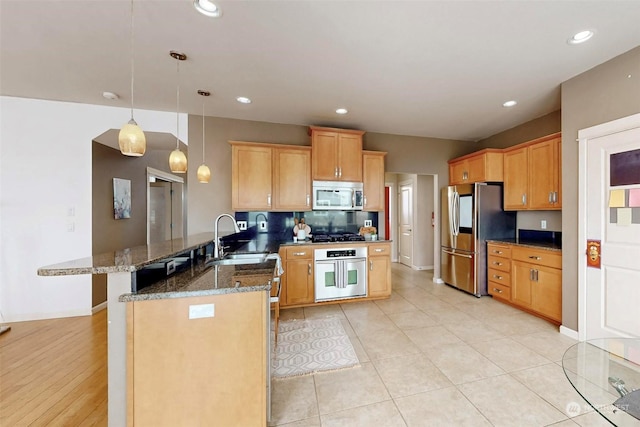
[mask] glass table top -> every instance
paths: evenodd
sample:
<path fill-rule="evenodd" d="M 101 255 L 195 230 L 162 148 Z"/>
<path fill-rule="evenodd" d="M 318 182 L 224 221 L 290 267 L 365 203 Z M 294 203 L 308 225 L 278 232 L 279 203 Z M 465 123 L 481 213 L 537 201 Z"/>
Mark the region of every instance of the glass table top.
<path fill-rule="evenodd" d="M 571 384 L 590 406 L 613 425 L 618 426 L 640 426 L 640 419 L 632 415 L 634 411 L 639 417 L 640 401 L 640 338 L 607 338 L 581 342 L 574 345 L 565 352 L 562 361 L 564 373 Z M 582 403 L 574 402 L 568 406 L 567 413 L 573 417 L 585 411 Z M 571 408 L 572 404 L 576 406 Z"/>

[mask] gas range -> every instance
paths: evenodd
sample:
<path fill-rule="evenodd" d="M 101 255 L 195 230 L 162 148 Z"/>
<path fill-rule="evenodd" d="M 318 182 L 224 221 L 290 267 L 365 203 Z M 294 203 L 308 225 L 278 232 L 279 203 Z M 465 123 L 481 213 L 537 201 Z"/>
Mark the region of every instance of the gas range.
<path fill-rule="evenodd" d="M 340 233 L 336 234 L 313 234 L 311 239 L 313 243 L 330 242 L 340 242 L 359 241 L 363 241 L 365 240 L 364 236 L 358 234 L 352 233 Z"/>

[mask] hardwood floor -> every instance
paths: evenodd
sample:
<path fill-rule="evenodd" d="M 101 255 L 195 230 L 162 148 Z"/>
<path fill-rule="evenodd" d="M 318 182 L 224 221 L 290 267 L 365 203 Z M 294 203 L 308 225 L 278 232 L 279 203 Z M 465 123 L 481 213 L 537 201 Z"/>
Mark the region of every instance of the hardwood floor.
<path fill-rule="evenodd" d="M 103 310 L 92 316 L 12 323 L 10 331 L 0 336 L 0 426 L 107 426 L 107 311 Z"/>

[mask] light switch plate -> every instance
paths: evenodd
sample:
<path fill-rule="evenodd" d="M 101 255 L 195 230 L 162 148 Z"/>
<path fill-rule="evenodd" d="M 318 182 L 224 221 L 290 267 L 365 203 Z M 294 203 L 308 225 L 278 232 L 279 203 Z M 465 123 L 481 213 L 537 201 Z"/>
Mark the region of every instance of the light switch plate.
<path fill-rule="evenodd" d="M 198 305 L 189 305 L 189 319 L 207 318 L 211 318 L 215 316 L 215 304 L 200 304 Z"/>
<path fill-rule="evenodd" d="M 267 230 L 267 222 L 265 221 L 260 221 L 259 224 L 259 228 L 262 232 L 263 231 Z"/>
<path fill-rule="evenodd" d="M 237 221 L 238 228 L 242 231 L 247 230 L 247 221 Z"/>
<path fill-rule="evenodd" d="M 372 220 L 365 220 L 364 222 L 364 226 L 367 227 L 373 226 L 372 225 Z"/>

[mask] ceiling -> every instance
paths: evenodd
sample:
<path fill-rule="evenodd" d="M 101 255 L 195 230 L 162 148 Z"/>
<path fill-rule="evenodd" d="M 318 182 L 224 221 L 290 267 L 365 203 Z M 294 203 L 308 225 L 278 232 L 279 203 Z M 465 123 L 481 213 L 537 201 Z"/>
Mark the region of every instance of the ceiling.
<path fill-rule="evenodd" d="M 394 1 L 266 1 L 219 1 L 224 16 L 210 19 L 196 12 L 190 0 L 137 0 L 134 5 L 135 108 L 176 112 L 177 63 L 169 54 L 172 49 L 185 53 L 189 58 L 180 64 L 180 112 L 201 115 L 212 116 L 302 125 L 325 125 L 384 133 L 476 141 L 559 109 L 561 83 L 640 44 L 640 1 Z M 130 2 L 125 0 L 66 1 L 0 0 L 0 91 L 1 95 L 130 107 Z M 595 36 L 584 44 L 570 45 L 565 40 L 582 29 L 595 29 Z M 236 96 L 247 96 L 254 101 L 246 106 L 235 101 Z M 119 100 L 105 100 L 103 91 L 118 93 Z M 209 99 L 196 95 L 199 88 L 213 92 Z M 516 107 L 504 108 L 502 102 L 512 99 L 519 101 Z M 344 117 L 334 113 L 339 106 L 350 110 Z"/>

